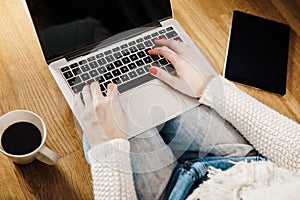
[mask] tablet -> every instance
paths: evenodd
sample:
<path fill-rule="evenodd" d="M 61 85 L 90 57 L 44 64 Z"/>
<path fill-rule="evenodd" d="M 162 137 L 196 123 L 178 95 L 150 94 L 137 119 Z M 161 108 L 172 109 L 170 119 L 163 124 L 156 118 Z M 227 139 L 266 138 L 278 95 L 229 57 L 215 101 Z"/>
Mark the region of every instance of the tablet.
<path fill-rule="evenodd" d="M 228 42 L 227 53 L 224 69 L 224 77 L 230 80 L 250 86 L 267 91 L 281 95 L 286 95 L 286 82 L 288 58 L 289 40 L 290 29 L 289 25 L 277 22 L 249 14 L 239 11 L 234 11 L 232 19 L 231 29 Z"/>

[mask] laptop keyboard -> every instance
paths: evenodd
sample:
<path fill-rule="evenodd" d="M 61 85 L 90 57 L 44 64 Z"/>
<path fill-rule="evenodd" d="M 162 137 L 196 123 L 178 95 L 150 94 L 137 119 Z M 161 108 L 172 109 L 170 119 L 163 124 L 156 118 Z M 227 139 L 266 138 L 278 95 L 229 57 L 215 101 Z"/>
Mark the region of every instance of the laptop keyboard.
<path fill-rule="evenodd" d="M 151 80 L 156 78 L 149 73 L 150 66 L 156 66 L 173 73 L 175 72 L 174 68 L 167 59 L 159 55 L 148 55 L 147 51 L 155 46 L 154 40 L 158 38 L 160 39 L 164 38 L 177 40 L 181 40 L 177 33 L 173 27 L 168 27 L 152 33 L 148 35 L 138 38 L 127 43 L 99 53 L 100 51 L 93 55 L 89 55 L 87 58 L 75 63 L 72 63 L 59 69 L 66 80 L 69 86 L 74 93 L 81 92 L 84 86 L 98 80 L 103 95 L 106 95 L 107 85 L 111 82 L 115 83 L 118 87 L 119 92 L 122 93 L 126 91 Z"/>

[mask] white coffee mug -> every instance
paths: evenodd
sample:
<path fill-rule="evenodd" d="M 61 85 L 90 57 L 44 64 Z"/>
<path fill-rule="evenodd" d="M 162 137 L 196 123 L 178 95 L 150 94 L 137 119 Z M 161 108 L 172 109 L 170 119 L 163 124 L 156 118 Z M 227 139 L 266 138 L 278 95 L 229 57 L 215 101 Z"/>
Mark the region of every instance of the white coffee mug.
<path fill-rule="evenodd" d="M 7 113 L 0 117 L 0 137 L 1 141 L 0 146 L 0 150 L 3 154 L 7 156 L 14 162 L 18 164 L 27 164 L 31 162 L 36 159 L 40 161 L 49 165 L 53 165 L 57 162 L 58 158 L 57 154 L 44 145 L 47 134 L 46 126 L 44 122 L 40 116 L 33 112 L 28 110 L 14 110 Z M 10 126 L 20 122 L 26 122 L 35 125 L 36 128 L 38 128 L 41 135 L 41 141 L 39 146 L 30 152 L 25 154 L 19 155 L 7 152 L 3 147 L 2 140 L 3 134 Z"/>

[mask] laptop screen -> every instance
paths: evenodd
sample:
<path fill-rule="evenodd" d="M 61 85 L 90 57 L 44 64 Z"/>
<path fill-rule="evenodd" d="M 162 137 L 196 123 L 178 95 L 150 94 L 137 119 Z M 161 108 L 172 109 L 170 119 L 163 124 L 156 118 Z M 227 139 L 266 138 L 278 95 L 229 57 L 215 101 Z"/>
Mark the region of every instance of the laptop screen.
<path fill-rule="evenodd" d="M 44 55 L 47 61 L 82 48 L 102 41 L 116 34 L 154 22 L 160 19 L 170 17 L 172 14 L 170 0 L 106 0 L 108 1 L 99 0 L 26 0 L 27 5 L 40 41 Z"/>

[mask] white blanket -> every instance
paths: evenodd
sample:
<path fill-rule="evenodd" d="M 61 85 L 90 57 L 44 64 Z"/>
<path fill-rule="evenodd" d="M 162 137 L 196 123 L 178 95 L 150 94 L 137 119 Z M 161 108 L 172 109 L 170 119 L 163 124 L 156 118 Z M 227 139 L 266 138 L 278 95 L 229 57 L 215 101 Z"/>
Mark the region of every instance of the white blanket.
<path fill-rule="evenodd" d="M 186 200 L 221 200 L 266 200 L 270 199 L 275 200 L 300 200 L 300 169 L 292 171 L 277 166 L 269 161 L 261 161 L 252 163 L 240 162 L 236 163 L 233 167 L 225 171 L 218 170 L 213 168 L 209 170 L 209 179 L 201 184 L 193 192 Z"/>

